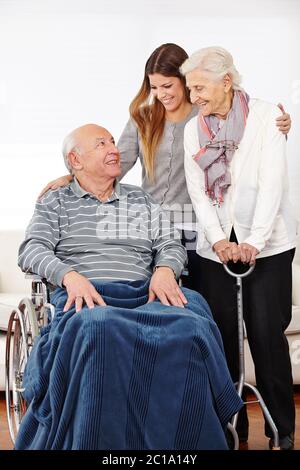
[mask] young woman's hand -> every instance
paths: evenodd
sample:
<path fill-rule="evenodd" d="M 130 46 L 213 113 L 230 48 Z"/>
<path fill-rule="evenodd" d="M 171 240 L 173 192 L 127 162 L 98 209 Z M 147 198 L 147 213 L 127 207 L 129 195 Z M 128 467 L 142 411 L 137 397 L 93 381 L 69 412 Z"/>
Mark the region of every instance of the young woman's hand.
<path fill-rule="evenodd" d="M 278 105 L 279 109 L 283 112 L 282 116 L 278 117 L 276 120 L 276 124 L 279 128 L 279 129 L 284 135 L 288 134 L 291 128 L 291 119 L 289 114 L 285 112 L 283 105 L 280 102 Z"/>
<path fill-rule="evenodd" d="M 49 190 L 53 190 L 67 185 L 73 180 L 73 176 L 71 175 L 65 175 L 63 176 L 58 178 L 48 183 L 43 189 L 39 195 L 38 198 L 39 199 Z"/>

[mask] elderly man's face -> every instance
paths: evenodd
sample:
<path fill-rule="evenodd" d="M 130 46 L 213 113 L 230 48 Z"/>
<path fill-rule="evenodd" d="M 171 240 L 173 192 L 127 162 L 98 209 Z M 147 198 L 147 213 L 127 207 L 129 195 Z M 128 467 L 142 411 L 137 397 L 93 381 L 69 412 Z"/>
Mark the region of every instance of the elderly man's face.
<path fill-rule="evenodd" d="M 87 175 L 104 177 L 115 178 L 119 176 L 121 172 L 120 163 L 120 155 L 112 136 L 107 130 L 99 126 L 93 125 L 88 125 L 81 129 L 81 130 L 78 140 L 80 152 L 80 160 L 82 167 L 82 171 Z"/>
<path fill-rule="evenodd" d="M 191 102 L 198 105 L 203 115 L 207 116 L 211 114 L 215 114 L 222 113 L 222 111 L 224 104 L 228 98 L 228 94 L 231 89 L 231 81 L 230 84 L 226 78 L 216 81 L 211 78 L 210 74 L 199 69 L 195 69 L 186 75 L 186 82 L 190 92 Z"/>

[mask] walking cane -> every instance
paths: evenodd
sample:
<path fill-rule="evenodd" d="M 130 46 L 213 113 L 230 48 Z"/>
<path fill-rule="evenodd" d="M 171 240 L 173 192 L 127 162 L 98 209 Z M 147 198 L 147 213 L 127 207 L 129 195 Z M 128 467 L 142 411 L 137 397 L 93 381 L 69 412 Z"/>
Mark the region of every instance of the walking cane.
<path fill-rule="evenodd" d="M 265 403 L 258 389 L 245 381 L 245 367 L 244 344 L 244 331 L 243 308 L 242 278 L 245 278 L 253 272 L 255 265 L 251 265 L 247 271 L 241 274 L 237 274 L 230 270 L 226 264 L 223 264 L 225 271 L 231 276 L 236 278 L 237 300 L 238 331 L 239 359 L 239 381 L 235 384 L 239 395 L 241 398 L 244 388 L 249 389 L 253 392 L 257 399 L 253 401 L 248 401 L 244 402 L 245 406 L 249 403 L 258 403 L 272 431 L 274 439 L 274 444 L 271 450 L 280 450 L 279 443 L 279 436 L 277 428 Z M 231 424 L 234 429 L 236 429 L 238 416 L 239 412 L 233 416 Z M 236 450 L 236 441 L 234 447 Z"/>

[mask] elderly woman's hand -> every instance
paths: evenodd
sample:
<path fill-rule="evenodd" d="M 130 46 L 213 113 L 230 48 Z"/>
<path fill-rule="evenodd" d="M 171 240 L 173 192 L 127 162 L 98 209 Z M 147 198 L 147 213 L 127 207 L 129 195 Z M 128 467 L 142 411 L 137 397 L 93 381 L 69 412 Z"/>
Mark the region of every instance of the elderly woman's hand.
<path fill-rule="evenodd" d="M 152 276 L 149 288 L 149 298 L 148 302 L 153 302 L 157 296 L 163 305 L 182 307 L 187 303 L 187 299 L 186 299 L 177 282 L 174 276 L 174 271 L 169 267 L 165 266 L 161 266 L 157 268 Z"/>
<path fill-rule="evenodd" d="M 285 112 L 283 105 L 280 102 L 278 105 L 279 109 L 283 112 L 282 116 L 278 117 L 276 120 L 276 124 L 279 128 L 279 129 L 284 135 L 288 134 L 291 128 L 291 119 L 289 114 Z"/>
<path fill-rule="evenodd" d="M 252 265 L 255 263 L 256 257 L 259 252 L 255 247 L 247 243 L 241 243 L 240 245 L 239 243 L 240 254 L 240 258 L 242 262 L 247 264 L 248 262 L 251 266 Z"/>
<path fill-rule="evenodd" d="M 38 198 L 39 199 L 49 190 L 53 190 L 67 185 L 72 181 L 73 177 L 73 176 L 69 174 L 70 175 L 65 175 L 54 180 L 48 183 L 43 189 L 39 195 Z"/>
<path fill-rule="evenodd" d="M 213 245 L 213 249 L 219 258 L 221 262 L 227 264 L 228 261 L 233 261 L 235 264 L 240 258 L 240 251 L 238 246 L 235 242 L 231 242 L 226 239 L 224 239 L 217 242 Z"/>

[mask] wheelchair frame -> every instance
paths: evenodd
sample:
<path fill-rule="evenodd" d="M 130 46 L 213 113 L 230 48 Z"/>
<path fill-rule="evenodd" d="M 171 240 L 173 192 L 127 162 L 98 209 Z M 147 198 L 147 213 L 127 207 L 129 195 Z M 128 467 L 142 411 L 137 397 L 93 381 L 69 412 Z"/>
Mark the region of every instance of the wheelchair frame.
<path fill-rule="evenodd" d="M 21 422 L 26 411 L 26 404 L 22 393 L 24 392 L 23 383 L 23 376 L 25 367 L 34 342 L 42 327 L 48 323 L 49 313 L 52 320 L 54 313 L 54 308 L 49 302 L 49 290 L 46 281 L 37 275 L 27 274 L 26 278 L 32 280 L 31 298 L 23 298 L 20 302 L 17 308 L 13 309 L 9 319 L 6 343 L 5 378 L 6 406 L 9 430 L 12 441 L 14 443 Z"/>
<path fill-rule="evenodd" d="M 6 342 L 5 377 L 5 389 L 7 418 L 11 440 L 14 444 L 22 420 L 26 412 L 27 406 L 24 398 L 22 394 L 25 390 L 23 386 L 23 376 L 26 364 L 36 338 L 39 334 L 42 327 L 47 325 L 50 318 L 51 322 L 55 313 L 55 309 L 49 300 L 49 286 L 46 280 L 37 275 L 31 274 L 26 274 L 25 278 L 32 280 L 31 294 L 31 298 L 23 298 L 20 302 L 17 308 L 13 309 L 9 319 Z M 239 446 L 238 436 L 234 426 L 228 422 L 227 429 L 231 436 L 234 450 L 238 450 Z M 186 269 L 181 276 L 189 275 Z M 180 277 L 178 285 L 182 285 L 182 280 Z"/>

